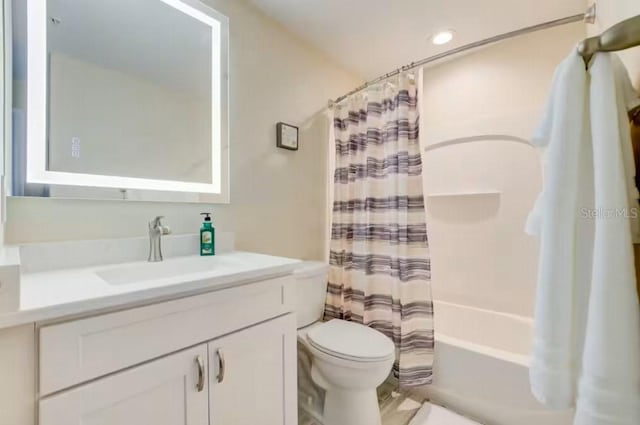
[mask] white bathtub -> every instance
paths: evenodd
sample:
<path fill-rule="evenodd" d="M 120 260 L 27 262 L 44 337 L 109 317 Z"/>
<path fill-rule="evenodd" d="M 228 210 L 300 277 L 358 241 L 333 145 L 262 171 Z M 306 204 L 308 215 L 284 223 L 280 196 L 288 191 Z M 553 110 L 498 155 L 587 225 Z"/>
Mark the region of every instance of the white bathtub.
<path fill-rule="evenodd" d="M 489 425 L 571 425 L 573 412 L 565 411 L 560 412 L 545 410 L 532 396 L 529 389 L 528 367 L 532 338 L 533 321 L 529 318 L 440 301 L 435 301 L 434 305 L 435 313 L 436 343 L 434 369 L 434 381 L 432 385 L 423 387 L 419 391 L 435 402 Z"/>

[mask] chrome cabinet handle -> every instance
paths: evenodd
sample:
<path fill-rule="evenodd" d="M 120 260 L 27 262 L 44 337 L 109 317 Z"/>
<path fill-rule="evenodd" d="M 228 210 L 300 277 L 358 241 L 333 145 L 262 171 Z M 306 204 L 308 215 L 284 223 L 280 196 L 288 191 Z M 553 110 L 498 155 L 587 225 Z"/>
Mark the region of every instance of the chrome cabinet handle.
<path fill-rule="evenodd" d="M 205 382 L 205 376 L 204 363 L 202 358 L 199 354 L 195 359 L 198 369 L 198 380 L 196 386 L 198 392 L 202 392 L 204 388 Z"/>
<path fill-rule="evenodd" d="M 224 355 L 222 349 L 217 349 L 218 365 L 219 366 L 218 373 L 216 378 L 218 383 L 222 383 L 224 379 L 225 373 L 225 365 L 226 367 Z"/>

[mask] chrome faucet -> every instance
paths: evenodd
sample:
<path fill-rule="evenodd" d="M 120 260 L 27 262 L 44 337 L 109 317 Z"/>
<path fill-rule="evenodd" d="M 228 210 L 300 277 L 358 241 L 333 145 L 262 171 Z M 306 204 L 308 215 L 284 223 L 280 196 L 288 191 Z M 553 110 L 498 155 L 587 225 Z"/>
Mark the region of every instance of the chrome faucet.
<path fill-rule="evenodd" d="M 162 235 L 167 235 L 171 233 L 170 227 L 162 225 L 161 220 L 165 217 L 161 216 L 158 216 L 148 224 L 149 232 L 150 244 L 148 262 L 158 262 L 163 261 L 162 249 L 161 244 Z"/>

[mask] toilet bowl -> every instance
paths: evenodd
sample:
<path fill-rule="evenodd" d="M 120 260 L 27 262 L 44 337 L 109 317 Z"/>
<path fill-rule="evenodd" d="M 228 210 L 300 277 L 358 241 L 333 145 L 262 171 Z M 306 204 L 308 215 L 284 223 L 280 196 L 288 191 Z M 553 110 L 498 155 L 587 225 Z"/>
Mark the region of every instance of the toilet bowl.
<path fill-rule="evenodd" d="M 323 425 L 380 425 L 381 421 L 376 389 L 388 377 L 395 358 L 395 350 L 392 341 L 381 333 L 360 324 L 335 319 L 325 323 L 318 323 L 299 333 L 298 338 L 312 354 L 312 380 L 326 391 L 323 416 Z"/>
<path fill-rule="evenodd" d="M 321 322 L 326 292 L 327 266 L 321 263 L 304 263 L 295 274 L 297 285 L 298 340 L 312 355 L 311 377 L 314 383 L 325 390 L 323 425 L 380 425 L 381 421 L 376 389 L 389 376 L 395 357 L 395 347 L 391 340 L 383 334 L 364 325 L 336 319 L 326 322 Z"/>

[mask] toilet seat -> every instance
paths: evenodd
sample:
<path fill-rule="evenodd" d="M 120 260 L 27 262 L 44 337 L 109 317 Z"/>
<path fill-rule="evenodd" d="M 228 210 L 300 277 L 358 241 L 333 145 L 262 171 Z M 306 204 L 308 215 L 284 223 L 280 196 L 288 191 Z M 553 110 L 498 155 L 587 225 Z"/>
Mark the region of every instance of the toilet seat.
<path fill-rule="evenodd" d="M 395 348 L 393 343 L 390 339 L 380 332 L 361 324 L 335 319 L 328 322 L 315 326 L 307 332 L 307 341 L 315 349 L 334 358 L 361 363 L 387 361 L 395 356 Z"/>

